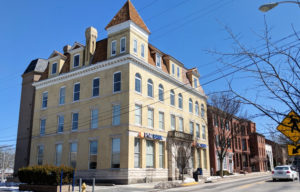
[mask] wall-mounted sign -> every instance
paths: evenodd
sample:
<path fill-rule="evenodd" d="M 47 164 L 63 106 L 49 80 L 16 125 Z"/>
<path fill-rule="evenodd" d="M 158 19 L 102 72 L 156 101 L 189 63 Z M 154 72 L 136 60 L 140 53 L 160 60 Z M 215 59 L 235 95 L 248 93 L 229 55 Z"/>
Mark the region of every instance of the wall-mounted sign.
<path fill-rule="evenodd" d="M 139 135 L 140 138 L 145 138 L 157 140 L 163 140 L 163 137 L 160 135 L 153 134 L 149 133 L 146 133 L 140 132 Z"/>
<path fill-rule="evenodd" d="M 200 143 L 196 143 L 196 147 L 199 148 L 207 148 L 207 145 L 205 144 Z"/>

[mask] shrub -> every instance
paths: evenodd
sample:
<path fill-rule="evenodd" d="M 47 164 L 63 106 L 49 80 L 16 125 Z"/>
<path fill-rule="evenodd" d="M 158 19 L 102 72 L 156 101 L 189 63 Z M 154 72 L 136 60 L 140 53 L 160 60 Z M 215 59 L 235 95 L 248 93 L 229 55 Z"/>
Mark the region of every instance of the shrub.
<path fill-rule="evenodd" d="M 37 166 L 32 166 L 21 168 L 18 171 L 18 176 L 21 182 L 24 183 L 38 185 L 56 185 L 60 184 L 61 170 L 63 170 L 63 178 L 62 183 L 64 184 L 68 184 L 72 182 L 73 176 L 73 168 L 65 166 L 61 166 L 59 167 L 51 165 L 35 165 Z"/>
<path fill-rule="evenodd" d="M 223 176 L 227 175 L 231 175 L 230 174 L 227 170 L 223 170 Z M 218 176 L 220 176 L 220 171 L 217 171 L 216 174 Z"/>

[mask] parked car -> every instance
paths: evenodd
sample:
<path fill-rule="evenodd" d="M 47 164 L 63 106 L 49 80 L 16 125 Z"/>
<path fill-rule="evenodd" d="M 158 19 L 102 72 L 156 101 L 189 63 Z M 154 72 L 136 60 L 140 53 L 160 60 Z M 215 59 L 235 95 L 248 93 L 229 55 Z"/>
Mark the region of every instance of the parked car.
<path fill-rule="evenodd" d="M 283 165 L 281 166 L 276 166 L 274 170 L 273 172 L 272 170 L 272 177 L 273 181 L 279 180 L 281 179 L 285 179 L 294 180 L 298 178 L 298 173 L 292 169 L 291 165 Z"/>

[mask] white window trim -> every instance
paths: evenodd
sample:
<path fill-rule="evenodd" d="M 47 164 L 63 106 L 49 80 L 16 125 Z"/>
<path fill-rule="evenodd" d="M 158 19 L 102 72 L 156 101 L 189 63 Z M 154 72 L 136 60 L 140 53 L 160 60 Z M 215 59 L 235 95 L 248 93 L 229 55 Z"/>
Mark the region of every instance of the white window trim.
<path fill-rule="evenodd" d="M 51 69 L 51 75 L 53 75 L 57 73 L 58 68 L 58 64 L 59 63 L 55 62 L 53 64 L 52 62 Z M 57 72 L 53 73 L 53 65 L 56 64 L 56 71 Z"/>
<path fill-rule="evenodd" d="M 75 84 L 74 82 L 73 89 L 73 104 L 75 102 L 79 102 L 80 100 L 80 95 L 81 89 L 79 92 L 79 99 L 75 101 L 74 99 L 75 97 L 74 98 L 75 92 L 75 87 L 78 83 L 80 86 L 80 82 L 76 82 Z"/>
<path fill-rule="evenodd" d="M 141 43 L 141 55 L 142 58 L 145 58 L 145 44 L 143 43 Z M 144 55 L 142 55 L 142 53 L 144 53 Z M 142 48 L 143 48 L 143 49 L 142 49 Z M 143 52 L 142 51 L 143 50 Z"/>
<path fill-rule="evenodd" d="M 120 41 L 120 53 L 122 53 L 126 52 L 126 37 L 125 36 L 121 38 Z M 124 38 L 125 40 L 125 48 L 123 52 L 122 50 L 122 43 L 121 43 Z"/>
<path fill-rule="evenodd" d="M 58 100 L 59 106 L 65 105 L 66 101 L 65 98 L 66 100 L 66 86 L 62 86 L 61 88 L 60 86 L 59 93 L 59 97 L 58 99 L 59 101 Z M 60 103 L 61 91 L 62 88 L 65 88 L 65 95 L 64 98 L 65 96 L 64 103 L 62 104 Z"/>
<path fill-rule="evenodd" d="M 46 120 L 47 122 L 46 118 L 41 118 L 40 121 L 40 129 L 39 127 L 40 131 L 39 134 L 40 136 L 44 136 L 46 133 L 46 124 L 45 122 L 44 132 L 42 135 L 41 130 L 41 124 L 42 120 Z"/>
<path fill-rule="evenodd" d="M 112 83 L 113 83 L 112 87 L 113 91 L 113 94 L 118 93 L 120 93 L 122 90 L 122 72 L 120 71 L 115 72 L 113 74 L 113 78 L 112 76 L 113 80 Z M 120 86 L 120 91 L 115 91 L 114 88 L 114 75 L 117 73 L 121 73 Z"/>
<path fill-rule="evenodd" d="M 147 81 L 147 97 L 152 98 L 154 98 L 154 87 L 153 80 L 149 78 Z M 151 85 L 152 87 L 152 96 L 149 96 L 148 91 L 148 85 Z M 151 82 L 153 83 L 149 83 L 149 80 L 153 81 Z"/>
<path fill-rule="evenodd" d="M 99 97 L 100 95 L 100 77 L 95 77 L 94 79 L 93 77 L 92 84 L 92 93 L 91 94 L 93 98 L 95 97 Z M 99 95 L 97 96 L 93 96 L 94 82 L 95 79 L 99 79 Z"/>
<path fill-rule="evenodd" d="M 175 114 L 171 114 L 170 117 L 171 130 L 174 131 L 172 130 L 176 130 L 176 118 Z M 172 126 L 172 117 L 174 117 L 174 129 Z"/>
<path fill-rule="evenodd" d="M 118 41 L 114 40 L 112 41 L 111 42 L 111 56 L 115 56 L 117 52 L 117 42 Z M 115 47 L 116 49 L 115 48 L 115 53 L 113 54 L 112 50 L 113 52 L 113 43 L 116 43 Z"/>
<path fill-rule="evenodd" d="M 175 76 L 175 65 L 176 64 L 172 63 L 172 70 L 171 68 L 172 72 L 172 75 Z"/>
<path fill-rule="evenodd" d="M 42 102 L 41 109 L 47 109 L 48 105 L 48 100 L 49 96 L 48 91 L 44 91 L 42 94 Z M 44 93 L 47 93 L 47 106 L 45 107 L 43 107 L 43 101 Z"/>
<path fill-rule="evenodd" d="M 134 124 L 137 126 L 142 126 L 143 121 L 142 123 L 143 118 L 142 120 L 143 117 L 142 112 L 143 114 L 142 108 L 143 110 L 143 105 L 136 103 L 135 103 L 134 118 L 135 116 L 134 120 Z M 139 106 L 140 108 L 140 121 L 138 125 L 136 122 L 136 118 L 135 120 L 136 116 L 136 112 L 135 114 L 136 110 L 136 106 Z"/>
<path fill-rule="evenodd" d="M 151 129 L 154 129 L 154 121 L 155 123 L 154 118 L 154 108 L 150 106 L 148 106 L 147 111 L 147 127 Z M 153 123 L 152 127 L 148 125 L 150 124 L 148 124 L 149 122 L 148 123 L 149 118 L 148 120 L 149 110 L 153 111 L 152 112 L 152 125 Z"/>
<path fill-rule="evenodd" d="M 138 54 L 138 43 L 137 39 L 133 39 L 133 52 L 134 54 Z M 136 43 L 136 52 L 135 49 L 135 41 Z"/>
<path fill-rule="evenodd" d="M 142 94 L 142 78 L 141 74 L 137 72 L 135 75 L 134 83 L 135 83 L 135 80 L 138 79 L 140 80 L 140 91 L 139 93 L 136 89 L 135 91 L 135 86 L 134 88 L 135 92 L 139 94 Z M 140 76 L 140 78 L 136 76 L 138 73 Z"/>
<path fill-rule="evenodd" d="M 177 78 L 180 78 L 180 69 L 177 65 Z"/>
<path fill-rule="evenodd" d="M 162 66 L 162 56 L 158 53 L 156 53 L 156 57 L 155 61 L 156 67 L 160 68 L 161 70 Z M 159 56 L 160 60 L 160 66 L 157 65 L 157 60 Z"/>
<path fill-rule="evenodd" d="M 73 65 L 72 64 L 73 68 L 74 69 L 80 67 L 80 54 L 78 53 L 79 54 L 75 54 L 73 57 Z M 75 63 L 75 57 L 78 56 L 79 56 L 79 61 L 78 66 L 76 66 L 74 65 Z"/>

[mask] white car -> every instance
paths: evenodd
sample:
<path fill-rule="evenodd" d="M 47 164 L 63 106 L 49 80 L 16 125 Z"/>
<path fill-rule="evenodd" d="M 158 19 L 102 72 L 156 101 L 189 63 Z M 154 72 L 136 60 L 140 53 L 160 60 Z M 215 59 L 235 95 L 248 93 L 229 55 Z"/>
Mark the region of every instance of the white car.
<path fill-rule="evenodd" d="M 290 165 L 284 165 L 280 166 L 276 166 L 274 170 L 273 172 L 272 170 L 272 177 L 273 181 L 279 180 L 281 179 L 285 179 L 294 180 L 298 178 L 298 173 L 296 171 L 292 170 Z"/>

